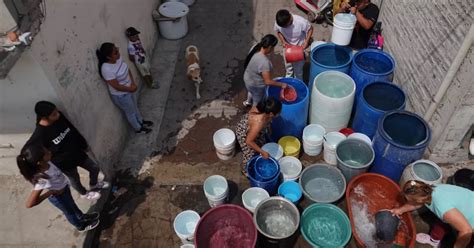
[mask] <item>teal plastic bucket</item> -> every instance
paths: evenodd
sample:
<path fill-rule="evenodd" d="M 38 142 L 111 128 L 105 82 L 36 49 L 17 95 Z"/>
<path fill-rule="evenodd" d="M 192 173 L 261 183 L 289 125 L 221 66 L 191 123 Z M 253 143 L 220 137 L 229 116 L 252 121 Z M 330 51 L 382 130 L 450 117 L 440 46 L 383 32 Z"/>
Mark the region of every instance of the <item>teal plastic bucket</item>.
<path fill-rule="evenodd" d="M 341 209 L 331 204 L 314 203 L 304 210 L 301 216 L 301 232 L 306 241 L 312 246 L 315 247 L 337 248 L 344 247 L 348 243 L 351 237 L 351 225 L 348 217 Z"/>
<path fill-rule="evenodd" d="M 282 196 L 290 201 L 295 204 L 299 201 L 302 195 L 302 192 L 299 186 L 299 184 L 293 181 L 286 181 L 279 186 L 278 191 L 278 195 Z"/>

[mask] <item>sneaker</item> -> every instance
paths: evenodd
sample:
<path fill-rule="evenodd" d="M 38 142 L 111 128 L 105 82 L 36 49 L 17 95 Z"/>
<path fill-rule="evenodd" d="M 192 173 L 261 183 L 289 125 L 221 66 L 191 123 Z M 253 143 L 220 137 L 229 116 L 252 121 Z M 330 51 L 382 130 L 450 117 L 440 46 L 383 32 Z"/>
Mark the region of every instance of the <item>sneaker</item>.
<path fill-rule="evenodd" d="M 104 181 L 98 181 L 96 185 L 90 186 L 91 189 L 104 189 L 109 187 L 111 185 L 108 182 Z"/>
<path fill-rule="evenodd" d="M 244 107 L 250 107 L 252 104 L 248 101 L 247 100 L 242 103 Z"/>
<path fill-rule="evenodd" d="M 153 130 L 142 126 L 140 130 L 134 132 L 138 134 L 140 133 L 142 133 L 146 134 L 152 131 Z"/>
<path fill-rule="evenodd" d="M 87 225 L 81 229 L 76 229 L 81 233 L 86 232 L 95 228 L 98 226 L 100 221 L 98 220 L 94 220 L 94 221 Z"/>
<path fill-rule="evenodd" d="M 152 121 L 144 120 L 143 119 L 142 125 L 149 127 L 153 126 L 154 123 Z"/>
<path fill-rule="evenodd" d="M 98 192 L 93 191 L 89 191 L 85 194 L 80 196 L 82 198 L 84 198 L 88 200 L 96 200 L 100 198 L 101 196 L 102 195 Z"/>
<path fill-rule="evenodd" d="M 91 221 L 98 220 L 100 218 L 100 214 L 97 212 L 93 212 L 91 213 L 87 213 L 83 215 L 82 219 L 86 221 Z"/>
<path fill-rule="evenodd" d="M 438 240 L 433 240 L 429 234 L 423 233 L 420 233 L 416 234 L 416 240 L 418 243 L 430 245 L 435 248 L 439 247 L 440 241 Z"/>

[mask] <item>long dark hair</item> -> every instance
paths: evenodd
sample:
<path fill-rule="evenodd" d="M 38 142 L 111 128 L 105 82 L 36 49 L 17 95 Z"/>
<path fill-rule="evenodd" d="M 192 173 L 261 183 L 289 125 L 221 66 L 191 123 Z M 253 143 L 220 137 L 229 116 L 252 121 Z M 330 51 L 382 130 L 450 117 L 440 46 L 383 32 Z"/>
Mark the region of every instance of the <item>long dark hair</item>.
<path fill-rule="evenodd" d="M 41 145 L 33 144 L 28 144 L 21 150 L 21 154 L 17 156 L 16 161 L 21 174 L 28 181 L 33 184 L 36 184 L 40 178 L 49 178 L 45 173 L 40 172 L 39 168 L 38 163 L 43 161 L 43 158 L 45 154 L 45 150 Z"/>
<path fill-rule="evenodd" d="M 277 45 L 278 41 L 277 37 L 271 34 L 268 34 L 264 36 L 259 43 L 257 43 L 249 53 L 246 58 L 244 65 L 244 69 L 246 69 L 250 61 L 254 54 L 258 52 L 263 46 L 263 48 L 267 48 L 271 46 L 273 47 Z"/>
<path fill-rule="evenodd" d="M 275 115 L 278 115 L 281 111 L 282 107 L 282 103 L 278 100 L 272 97 L 270 97 L 268 98 L 263 100 L 258 103 L 256 107 L 259 113 L 263 113 L 267 114 L 272 113 Z"/>
<path fill-rule="evenodd" d="M 112 53 L 115 46 L 114 44 L 109 42 L 106 42 L 102 44 L 99 49 L 96 50 L 96 54 L 98 59 L 98 69 L 99 75 L 100 75 L 102 79 L 103 77 L 101 69 L 102 65 L 109 60 L 108 58 Z"/>

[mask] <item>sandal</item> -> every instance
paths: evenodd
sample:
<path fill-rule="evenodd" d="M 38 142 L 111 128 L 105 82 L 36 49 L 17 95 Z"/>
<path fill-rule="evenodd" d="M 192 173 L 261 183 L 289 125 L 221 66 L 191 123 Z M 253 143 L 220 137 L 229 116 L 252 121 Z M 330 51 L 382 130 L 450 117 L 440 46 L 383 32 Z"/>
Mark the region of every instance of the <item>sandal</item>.
<path fill-rule="evenodd" d="M 433 240 L 429 234 L 423 233 L 419 233 L 417 234 L 416 235 L 416 240 L 418 243 L 430 245 L 433 247 L 437 248 L 439 246 L 440 242 L 439 240 Z"/>
<path fill-rule="evenodd" d="M 248 177 L 248 175 L 245 169 L 242 169 L 241 172 L 244 177 Z"/>

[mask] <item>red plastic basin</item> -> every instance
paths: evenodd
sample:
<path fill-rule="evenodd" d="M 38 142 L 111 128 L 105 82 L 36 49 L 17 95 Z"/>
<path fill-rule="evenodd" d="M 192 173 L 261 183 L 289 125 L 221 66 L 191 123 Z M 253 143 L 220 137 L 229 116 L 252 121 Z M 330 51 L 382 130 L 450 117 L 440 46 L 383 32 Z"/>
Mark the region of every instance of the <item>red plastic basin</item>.
<path fill-rule="evenodd" d="M 209 210 L 203 215 L 198 223 L 196 228 L 194 241 L 196 248 L 252 248 L 256 246 L 257 236 L 257 230 L 253 221 L 253 218 L 247 210 L 239 206 L 230 204 L 224 204 Z"/>
<path fill-rule="evenodd" d="M 404 201 L 402 196 L 400 187 L 390 179 L 382 175 L 373 173 L 365 173 L 353 178 L 349 183 L 346 192 L 346 203 L 349 216 L 354 237 L 357 242 L 357 247 L 367 247 L 357 232 L 353 214 L 354 212 L 353 206 L 351 202 L 354 201 L 366 204 L 369 216 L 374 216 L 376 212 L 382 209 L 391 209 L 403 205 Z M 415 247 L 416 229 L 412 217 L 410 213 L 406 213 L 401 216 L 400 220 L 401 224 L 395 239 L 395 243 L 404 247 Z"/>

